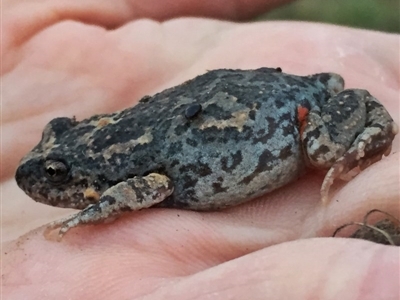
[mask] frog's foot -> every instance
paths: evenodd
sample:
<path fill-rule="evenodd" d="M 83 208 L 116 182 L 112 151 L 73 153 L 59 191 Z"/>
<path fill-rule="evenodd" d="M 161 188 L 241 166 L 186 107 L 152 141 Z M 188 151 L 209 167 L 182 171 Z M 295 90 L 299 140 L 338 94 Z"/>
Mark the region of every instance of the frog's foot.
<path fill-rule="evenodd" d="M 136 177 L 120 183 L 106 190 L 100 198 L 98 203 L 89 206 L 78 213 L 64 219 L 56 221 L 50 224 L 46 230 L 44 235 L 48 235 L 50 231 L 59 228 L 58 240 L 60 240 L 67 231 L 72 228 L 84 224 L 92 224 L 105 222 L 113 220 L 126 211 L 135 211 L 150 207 L 162 201 L 173 193 L 173 188 L 171 180 L 166 176 L 154 173 L 152 173 L 144 177 Z"/>
<path fill-rule="evenodd" d="M 330 187 L 336 178 L 339 178 L 343 180 L 349 180 L 357 174 L 349 174 L 354 168 L 359 167 L 359 172 L 365 169 L 376 162 L 380 161 L 383 156 L 387 156 L 390 154 L 392 147 L 392 141 L 394 137 L 398 132 L 398 126 L 393 122 L 382 128 L 376 127 L 366 128 L 364 132 L 359 135 L 354 143 L 347 152 L 332 165 L 325 177 L 321 189 L 322 202 L 326 205 L 329 201 L 328 195 Z"/>
<path fill-rule="evenodd" d="M 393 139 L 398 132 L 398 128 L 386 110 L 377 99 L 364 90 L 344 90 L 321 104 L 320 111 L 315 110 L 310 112 L 301 124 L 301 135 L 303 148 L 308 162 L 312 167 L 320 169 L 329 169 L 321 188 L 321 197 L 324 204 L 328 203 L 328 197 L 329 189 L 336 178 L 349 179 L 350 171 L 357 167 L 361 170 L 382 159 L 383 155 L 387 156 L 390 152 Z"/>

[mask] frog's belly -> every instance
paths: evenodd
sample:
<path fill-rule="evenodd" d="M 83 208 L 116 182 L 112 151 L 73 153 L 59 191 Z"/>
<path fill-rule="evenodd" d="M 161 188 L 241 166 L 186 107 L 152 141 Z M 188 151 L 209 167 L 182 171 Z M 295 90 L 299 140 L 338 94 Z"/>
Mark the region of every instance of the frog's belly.
<path fill-rule="evenodd" d="M 286 144 L 281 148 L 274 148 L 275 144 L 271 140 L 267 146 L 261 144 L 256 147 L 251 143 L 242 143 L 241 147 L 229 147 L 221 149 L 217 148 L 200 151 L 191 154 L 192 160 L 186 162 L 182 161 L 178 168 L 171 168 L 168 175 L 173 179 L 175 189 L 172 195 L 157 206 L 162 207 L 174 207 L 195 210 L 214 210 L 239 204 L 269 192 L 286 184 L 298 178 L 305 170 L 302 154 L 296 143 Z"/>

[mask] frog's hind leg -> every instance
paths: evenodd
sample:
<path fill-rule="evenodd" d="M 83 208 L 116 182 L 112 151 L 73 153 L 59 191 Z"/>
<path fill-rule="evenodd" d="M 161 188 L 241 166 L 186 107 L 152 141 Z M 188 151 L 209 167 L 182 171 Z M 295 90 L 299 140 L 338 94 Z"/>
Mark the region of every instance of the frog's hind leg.
<path fill-rule="evenodd" d="M 60 228 L 59 232 L 58 241 L 71 228 L 84 224 L 91 224 L 103 222 L 114 219 L 126 211 L 134 211 L 149 207 L 164 200 L 173 193 L 173 186 L 171 180 L 166 176 L 154 173 L 152 173 L 144 177 L 135 177 L 119 183 L 105 191 L 100 198 L 98 203 L 89 206 L 80 212 L 65 219 L 57 221 L 49 225 L 47 232 L 56 228 Z"/>
<path fill-rule="evenodd" d="M 304 151 L 307 155 L 310 164 L 317 168 L 329 168 L 321 187 L 321 195 L 323 203 L 327 203 L 330 186 L 336 178 L 349 179 L 348 172 L 357 167 L 362 170 L 381 159 L 383 155 L 387 156 L 390 152 L 393 139 L 398 132 L 398 128 L 386 110 L 377 99 L 364 90 L 353 89 L 344 91 L 334 96 L 325 103 L 319 112 L 311 111 L 307 117 L 307 122 L 302 133 Z"/>

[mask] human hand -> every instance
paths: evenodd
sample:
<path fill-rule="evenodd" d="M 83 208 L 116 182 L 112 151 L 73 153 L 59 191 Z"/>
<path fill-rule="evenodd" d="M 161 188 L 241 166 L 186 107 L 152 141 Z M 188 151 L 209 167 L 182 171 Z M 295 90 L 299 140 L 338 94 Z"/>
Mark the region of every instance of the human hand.
<path fill-rule="evenodd" d="M 109 112 L 133 105 L 145 94 L 152 94 L 191 78 L 209 69 L 222 68 L 236 68 L 281 67 L 286 73 L 307 74 L 328 71 L 339 73 L 346 79 L 347 87 L 366 88 L 384 104 L 399 125 L 398 95 L 399 89 L 398 36 L 375 32 L 317 24 L 281 22 L 266 22 L 237 24 L 207 19 L 175 19 L 162 23 L 146 20 L 127 21 L 146 16 L 161 19 L 199 12 L 198 2 L 184 1 L 174 7 L 154 3 L 146 8 L 137 0 L 134 10 L 127 9 L 126 2 L 81 2 L 74 4 L 69 1 L 33 3 L 12 1 L 4 3 L 3 36 L 3 85 L 2 158 L 3 238 L 10 240 L 3 248 L 3 294 L 6 299 L 107 299 L 111 298 L 172 299 L 204 298 L 217 299 L 298 299 L 304 298 L 327 299 L 391 299 L 398 295 L 399 249 L 358 240 L 322 238 L 330 236 L 337 227 L 350 221 L 360 220 L 367 211 L 377 208 L 399 217 L 398 138 L 393 145 L 393 154 L 370 167 L 349 183 L 337 184 L 328 207 L 321 206 L 319 189 L 324 175 L 311 173 L 294 183 L 254 201 L 224 211 L 207 213 L 157 209 L 131 213 L 111 224 L 84 227 L 72 230 L 58 243 L 43 239 L 43 228 L 23 233 L 71 212 L 36 203 L 23 194 L 12 179 L 19 158 L 38 142 L 44 126 L 53 117 L 75 115 L 80 119 L 102 112 Z M 227 3 L 219 7 L 203 7 L 202 15 L 234 18 L 235 12 L 229 11 Z M 262 3 L 253 0 L 250 10 L 255 11 Z"/>

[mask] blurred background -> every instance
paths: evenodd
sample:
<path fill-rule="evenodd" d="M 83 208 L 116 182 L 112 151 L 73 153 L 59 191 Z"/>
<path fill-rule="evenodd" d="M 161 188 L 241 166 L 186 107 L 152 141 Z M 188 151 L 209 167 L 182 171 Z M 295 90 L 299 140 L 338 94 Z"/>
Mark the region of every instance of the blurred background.
<path fill-rule="evenodd" d="M 361 28 L 371 29 L 395 33 L 400 33 L 400 0 L 299 0 L 276 9 L 271 12 L 258 17 L 257 20 L 299 20 L 321 22 L 337 24 Z"/>

